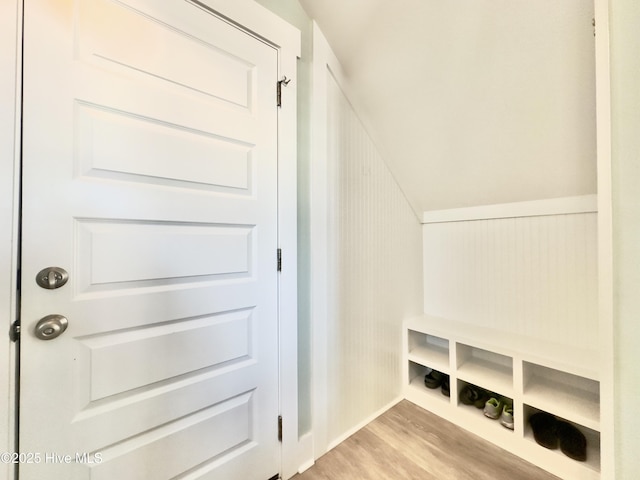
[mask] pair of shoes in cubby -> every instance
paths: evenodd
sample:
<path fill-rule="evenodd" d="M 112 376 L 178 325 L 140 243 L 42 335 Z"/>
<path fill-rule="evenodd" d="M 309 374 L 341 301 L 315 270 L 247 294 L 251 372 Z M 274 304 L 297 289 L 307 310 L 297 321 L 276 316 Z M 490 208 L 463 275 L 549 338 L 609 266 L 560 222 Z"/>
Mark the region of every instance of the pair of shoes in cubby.
<path fill-rule="evenodd" d="M 564 454 L 573 459 L 579 461 L 586 461 L 587 456 L 586 449 L 587 442 L 585 436 L 573 425 L 565 421 L 557 419 L 555 416 L 545 412 L 539 412 L 530 416 L 529 422 L 533 431 L 535 441 L 540 445 L 549 449 L 556 449 L 559 447 Z"/>
<path fill-rule="evenodd" d="M 441 388 L 442 394 L 448 397 L 450 394 L 449 375 L 443 373 L 433 369 L 429 369 L 426 374 L 424 380 L 425 386 L 430 389 L 434 389 Z"/>
<path fill-rule="evenodd" d="M 514 430 L 513 406 L 511 399 L 492 397 L 485 403 L 484 412 L 485 416 L 492 419 L 499 419 L 501 425 L 511 430 Z"/>
<path fill-rule="evenodd" d="M 514 427 L 512 402 L 508 399 L 499 396 L 486 390 L 467 383 L 461 390 L 459 396 L 461 403 L 468 405 L 473 405 L 479 409 L 483 409 L 485 416 L 492 419 L 499 419 L 501 424 L 512 431 Z"/>

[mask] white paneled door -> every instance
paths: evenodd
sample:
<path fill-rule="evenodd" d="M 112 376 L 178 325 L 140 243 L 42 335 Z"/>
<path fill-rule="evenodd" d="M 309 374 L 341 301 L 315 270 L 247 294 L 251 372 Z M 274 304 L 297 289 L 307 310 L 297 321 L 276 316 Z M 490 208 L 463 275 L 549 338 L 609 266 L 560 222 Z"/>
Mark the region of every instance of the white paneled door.
<path fill-rule="evenodd" d="M 25 2 L 22 277 L 20 421 L 20 480 L 79 480 L 178 479 L 265 480 L 279 473 L 280 464 L 278 435 L 277 238 L 277 50 L 188 1 L 116 0 L 42 0 Z M 58 275 L 43 269 L 56 266 L 68 272 L 68 282 L 56 289 Z M 55 314 L 68 319 L 68 328 L 54 339 L 60 320 Z M 38 338 L 36 327 L 42 318 L 48 319 Z"/>

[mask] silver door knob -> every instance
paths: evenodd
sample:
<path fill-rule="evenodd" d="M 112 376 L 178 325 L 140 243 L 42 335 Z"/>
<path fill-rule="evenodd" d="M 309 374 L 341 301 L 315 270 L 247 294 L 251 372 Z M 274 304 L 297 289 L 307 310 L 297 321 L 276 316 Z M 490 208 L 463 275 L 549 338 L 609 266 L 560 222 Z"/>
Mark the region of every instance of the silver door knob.
<path fill-rule="evenodd" d="M 35 332 L 35 336 L 42 340 L 50 340 L 58 337 L 65 331 L 68 325 L 68 319 L 61 315 L 53 314 L 44 317 L 36 323 Z"/>
<path fill-rule="evenodd" d="M 66 284 L 69 278 L 68 272 L 62 268 L 58 267 L 48 267 L 39 272 L 36 277 L 36 281 L 39 286 L 46 289 L 54 289 L 59 288 Z"/>

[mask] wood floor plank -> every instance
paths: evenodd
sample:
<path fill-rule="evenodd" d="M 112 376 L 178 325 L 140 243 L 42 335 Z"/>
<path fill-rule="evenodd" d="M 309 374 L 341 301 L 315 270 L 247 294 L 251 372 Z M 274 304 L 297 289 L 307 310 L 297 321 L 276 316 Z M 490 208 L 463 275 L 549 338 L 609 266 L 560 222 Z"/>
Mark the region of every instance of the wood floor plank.
<path fill-rule="evenodd" d="M 405 400 L 399 403 L 316 461 L 315 465 L 303 473 L 295 476 L 294 480 L 440 480 L 558 480 L 556 477 L 483 439 Z"/>

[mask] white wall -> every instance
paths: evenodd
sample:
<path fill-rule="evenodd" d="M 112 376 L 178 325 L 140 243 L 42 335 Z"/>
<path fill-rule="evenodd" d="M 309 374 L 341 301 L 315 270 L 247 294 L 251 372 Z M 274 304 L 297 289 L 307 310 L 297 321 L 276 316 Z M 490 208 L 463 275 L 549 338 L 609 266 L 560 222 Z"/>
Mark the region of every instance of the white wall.
<path fill-rule="evenodd" d="M 590 194 L 595 193 L 596 185 L 593 0 L 460 0 L 452 1 L 430 0 L 321 0 L 300 0 L 318 21 L 360 96 L 355 102 L 380 150 L 417 212 L 450 208 Z"/>
<path fill-rule="evenodd" d="M 640 91 L 640 27 L 640 3 L 635 0 L 609 0 L 611 37 L 612 142 L 612 175 L 614 230 L 614 327 L 616 376 L 614 380 L 615 386 L 615 406 L 616 480 L 631 480 L 637 478 L 640 465 L 638 454 L 640 447 L 640 417 L 636 408 L 640 393 L 640 269 Z"/>

